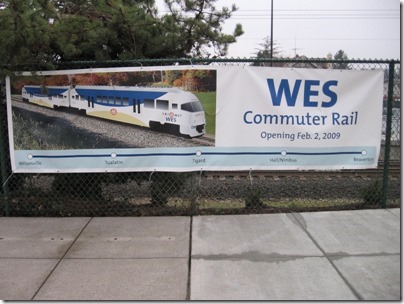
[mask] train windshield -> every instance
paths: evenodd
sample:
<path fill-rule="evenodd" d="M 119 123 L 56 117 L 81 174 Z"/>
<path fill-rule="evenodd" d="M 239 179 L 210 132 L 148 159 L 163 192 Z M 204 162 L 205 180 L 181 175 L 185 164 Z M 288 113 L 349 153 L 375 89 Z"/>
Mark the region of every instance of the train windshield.
<path fill-rule="evenodd" d="M 197 112 L 204 111 L 204 110 L 200 102 L 199 101 L 195 101 L 193 102 L 185 103 L 181 105 L 181 109 L 188 112 Z"/>

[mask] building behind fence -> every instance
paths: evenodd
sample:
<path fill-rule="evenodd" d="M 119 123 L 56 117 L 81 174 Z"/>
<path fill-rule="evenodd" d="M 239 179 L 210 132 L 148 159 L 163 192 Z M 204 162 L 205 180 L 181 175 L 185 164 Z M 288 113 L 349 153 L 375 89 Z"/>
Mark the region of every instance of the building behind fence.
<path fill-rule="evenodd" d="M 381 150 L 378 169 L 368 170 L 310 171 L 285 171 L 189 172 L 185 173 L 153 172 L 96 173 L 23 174 L 11 172 L 7 125 L 7 118 L 4 82 L 2 88 L 2 102 L 0 112 L 0 167 L 1 171 L 0 216 L 143 216 L 256 213 L 291 212 L 372 208 L 399 207 L 401 202 L 400 166 L 401 158 L 401 143 L 400 124 L 401 118 L 400 61 L 356 60 L 347 61 L 302 59 L 275 59 L 271 60 L 257 59 L 162 59 L 156 60 L 94 62 L 73 62 L 65 63 L 53 68 L 61 70 L 87 68 L 125 67 L 132 66 L 160 66 L 177 64 L 200 65 L 206 64 L 225 65 L 248 65 L 302 68 L 344 68 L 356 70 L 369 70 L 380 69 L 385 72 L 384 82 L 383 119 Z M 20 66 L 17 70 L 32 70 L 32 67 Z"/>

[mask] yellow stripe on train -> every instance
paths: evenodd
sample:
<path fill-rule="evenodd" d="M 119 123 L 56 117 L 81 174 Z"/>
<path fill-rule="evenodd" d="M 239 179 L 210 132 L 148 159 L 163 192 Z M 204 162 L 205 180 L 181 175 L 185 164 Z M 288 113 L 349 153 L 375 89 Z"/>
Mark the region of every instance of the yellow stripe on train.
<path fill-rule="evenodd" d="M 33 103 L 41 106 L 50 108 L 54 108 L 54 105 L 46 102 L 41 99 L 32 99 L 31 98 L 30 103 Z"/>
<path fill-rule="evenodd" d="M 145 127 L 149 126 L 142 121 L 138 119 L 127 114 L 121 113 L 112 114 L 110 111 L 93 111 L 91 112 L 87 112 L 87 115 L 115 121 L 127 123 L 141 126 Z"/>

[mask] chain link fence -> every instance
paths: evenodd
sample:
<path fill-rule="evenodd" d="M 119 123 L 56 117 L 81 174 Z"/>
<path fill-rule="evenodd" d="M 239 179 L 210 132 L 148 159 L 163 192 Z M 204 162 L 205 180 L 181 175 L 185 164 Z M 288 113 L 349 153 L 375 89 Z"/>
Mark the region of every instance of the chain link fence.
<path fill-rule="evenodd" d="M 382 69 L 385 73 L 384 86 L 382 142 L 378 169 L 370 170 L 308 171 L 262 171 L 212 172 L 208 171 L 180 173 L 160 172 L 86 173 L 31 174 L 11 173 L 7 125 L 8 119 L 6 109 L 4 82 L 1 89 L 0 134 L 1 138 L 0 157 L 1 180 L 0 199 L 0 216 L 146 216 L 224 214 L 292 212 L 370 208 L 399 207 L 401 203 L 400 168 L 401 156 L 401 106 L 400 61 L 359 60 L 339 61 L 332 60 L 260 59 L 163 59 L 154 60 L 95 62 L 72 62 L 60 64 L 51 68 L 62 70 L 71 69 L 140 66 L 160 66 L 177 64 L 208 65 L 248 65 L 303 68 L 340 68 L 360 70 Z M 33 67 L 19 66 L 13 70 L 33 70 Z M 30 130 L 24 131 L 31 137 Z"/>

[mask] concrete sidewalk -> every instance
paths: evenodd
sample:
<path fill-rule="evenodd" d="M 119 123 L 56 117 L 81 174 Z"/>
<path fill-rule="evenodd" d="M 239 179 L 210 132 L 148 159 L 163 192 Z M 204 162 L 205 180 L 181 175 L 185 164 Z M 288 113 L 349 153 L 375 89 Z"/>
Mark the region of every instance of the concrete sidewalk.
<path fill-rule="evenodd" d="M 184 217 L 117 217 L 93 218 L 0 218 L 0 299 L 7 300 L 280 300 L 401 300 L 400 263 L 400 209 L 368 210 L 281 214 Z"/>

